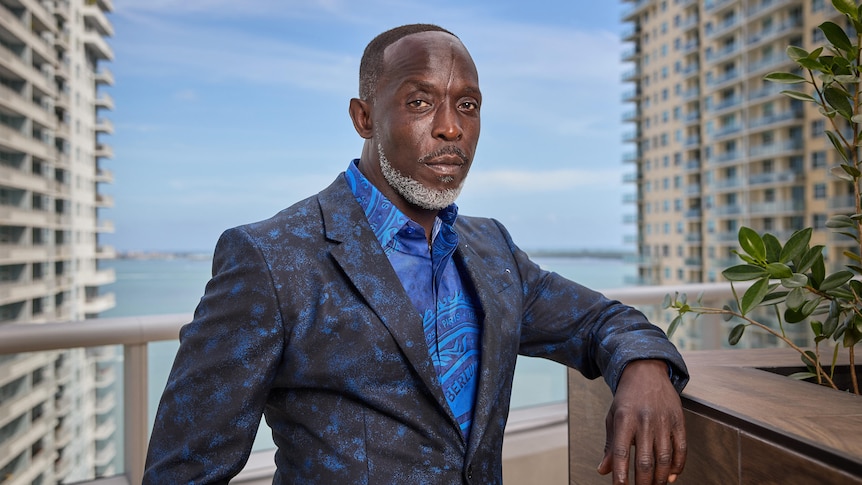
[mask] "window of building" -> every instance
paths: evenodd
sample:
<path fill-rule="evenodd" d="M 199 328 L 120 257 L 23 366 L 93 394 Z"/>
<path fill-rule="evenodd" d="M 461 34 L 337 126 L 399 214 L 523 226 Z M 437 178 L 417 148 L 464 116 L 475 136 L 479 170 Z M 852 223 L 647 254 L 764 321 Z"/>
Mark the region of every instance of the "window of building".
<path fill-rule="evenodd" d="M 825 36 L 822 31 L 818 28 L 814 28 L 812 31 L 812 42 L 816 44 L 822 43 L 826 40 Z"/>
<path fill-rule="evenodd" d="M 826 152 L 821 150 L 822 151 L 815 151 L 811 153 L 811 164 L 812 168 L 818 168 L 825 167 L 827 163 Z"/>
<path fill-rule="evenodd" d="M 823 0 L 812 0 L 811 5 L 811 11 L 814 12 L 818 12 L 824 9 L 825 7 L 825 1 Z"/>
<path fill-rule="evenodd" d="M 824 134 L 825 130 L 825 121 L 821 119 L 818 119 L 811 122 L 811 137 L 818 137 Z"/>
<path fill-rule="evenodd" d="M 812 219 L 812 225 L 814 229 L 824 229 L 826 226 L 827 218 L 826 214 L 816 213 L 818 214 L 813 214 Z"/>
<path fill-rule="evenodd" d="M 818 183 L 813 185 L 814 199 L 822 199 L 826 198 L 826 184 L 822 183 Z"/>
<path fill-rule="evenodd" d="M 765 202 L 770 203 L 775 201 L 775 190 L 771 188 L 764 190 L 764 200 Z"/>

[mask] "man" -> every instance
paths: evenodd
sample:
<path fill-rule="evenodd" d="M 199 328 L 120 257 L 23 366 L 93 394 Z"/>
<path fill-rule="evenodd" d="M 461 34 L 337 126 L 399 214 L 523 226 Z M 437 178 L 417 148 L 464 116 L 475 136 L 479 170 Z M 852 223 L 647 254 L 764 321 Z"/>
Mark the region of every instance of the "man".
<path fill-rule="evenodd" d="M 603 376 L 616 395 L 607 420 L 608 444 L 598 472 L 612 474 L 613 483 L 628 483 L 630 448 L 635 445 L 635 484 L 662 484 L 682 471 L 685 458 L 685 434 L 678 392 L 687 380 L 684 363 L 665 335 L 634 310 L 540 268 L 515 246 L 505 229 L 495 220 L 458 216 L 454 203 L 470 167 L 479 137 L 481 97 L 474 61 L 456 36 L 434 25 L 402 25 L 377 37 L 367 47 L 360 65 L 360 98 L 350 100 L 349 112 L 357 133 L 366 140 L 361 155 L 328 188 L 265 221 L 225 231 L 216 247 L 212 278 L 190 324 L 181 331 L 181 346 L 160 405 L 149 449 L 145 483 L 225 483 L 243 468 L 263 413 L 277 445 L 275 483 L 366 484 L 484 484 L 501 482 L 501 450 L 517 353 L 542 356 L 576 368 L 589 377 Z"/>

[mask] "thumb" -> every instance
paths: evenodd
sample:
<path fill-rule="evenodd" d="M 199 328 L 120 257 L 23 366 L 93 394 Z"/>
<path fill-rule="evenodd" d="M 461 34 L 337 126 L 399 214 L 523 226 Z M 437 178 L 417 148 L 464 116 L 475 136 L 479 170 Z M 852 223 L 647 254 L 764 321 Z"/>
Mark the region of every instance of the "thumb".
<path fill-rule="evenodd" d="M 606 449 L 602 460 L 597 468 L 597 472 L 601 475 L 605 475 L 609 474 L 612 470 L 612 457 L 610 451 L 610 447 L 606 447 Z"/>

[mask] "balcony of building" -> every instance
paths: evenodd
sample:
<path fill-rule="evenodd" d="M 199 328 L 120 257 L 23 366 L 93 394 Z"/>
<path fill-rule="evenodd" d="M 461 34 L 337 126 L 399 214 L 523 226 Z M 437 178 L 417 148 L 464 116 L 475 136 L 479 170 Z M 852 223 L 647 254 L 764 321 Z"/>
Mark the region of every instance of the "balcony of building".
<path fill-rule="evenodd" d="M 114 206 L 114 200 L 113 196 L 105 194 L 97 193 L 95 197 L 95 206 L 98 208 L 110 208 Z"/>
<path fill-rule="evenodd" d="M 749 206 L 749 213 L 754 216 L 759 215 L 793 215 L 805 211 L 805 202 L 802 200 L 775 200 L 777 201 L 751 203 Z"/>
<path fill-rule="evenodd" d="M 732 7 L 736 0 L 705 0 L 703 7 L 705 12 L 712 13 L 716 13 L 727 8 Z"/>
<path fill-rule="evenodd" d="M 96 59 L 108 61 L 112 61 L 114 58 L 114 54 L 113 50 L 102 35 L 97 30 L 88 30 L 83 33 L 84 44 L 87 49 Z"/>
<path fill-rule="evenodd" d="M 785 170 L 784 171 L 772 172 L 755 174 L 749 176 L 749 184 L 753 186 L 762 185 L 775 185 L 794 184 L 805 178 L 801 170 Z"/>
<path fill-rule="evenodd" d="M 96 124 L 94 128 L 97 133 L 110 134 L 114 134 L 114 126 L 111 120 L 103 118 L 96 119 Z"/>
<path fill-rule="evenodd" d="M 738 43 L 735 42 L 728 45 L 726 45 L 718 49 L 707 49 L 706 56 L 706 63 L 712 64 L 725 61 L 729 58 L 740 54 L 742 51 Z"/>
<path fill-rule="evenodd" d="M 103 440 L 95 450 L 99 471 L 107 475 L 83 481 L 80 485 L 126 485 L 140 483 L 149 431 L 149 347 L 156 342 L 175 340 L 182 325 L 190 319 L 190 315 L 155 316 L 87 320 L 70 323 L 49 323 L 41 325 L 0 325 L 0 355 L 107 346 L 122 346 L 122 385 L 116 388 L 122 395 L 122 430 L 107 422 L 93 422 L 94 430 L 99 436 L 114 437 L 113 441 Z M 597 405 L 591 400 L 592 392 L 582 392 L 579 378 L 570 373 L 568 403 L 564 402 L 513 410 L 506 427 L 503 454 L 504 481 L 511 484 L 558 483 L 606 483 L 606 478 L 595 475 L 594 469 L 582 477 L 578 468 L 583 456 L 600 457 L 604 439 L 575 438 L 585 427 L 603 429 L 603 417 L 608 403 Z M 20 465 L 8 468 L 20 479 L 24 474 L 32 481 L 43 471 L 69 471 L 65 456 L 46 457 L 47 453 L 33 448 L 31 457 L 23 450 L 6 450 L 21 454 Z M 274 471 L 273 450 L 261 449 L 253 452 L 244 469 L 231 483 L 238 485 L 252 485 L 271 482 Z M 653 286 L 605 290 L 606 295 L 630 305 L 657 308 L 669 288 Z M 723 301 L 731 297 L 729 284 L 707 284 L 676 285 L 671 289 L 693 295 L 701 295 L 705 301 Z M 703 412 L 702 387 L 693 385 L 683 393 L 683 405 L 687 412 Z M 69 426 L 63 422 L 55 426 L 43 419 L 44 433 L 50 433 L 59 443 L 68 440 Z M 689 426 L 690 450 L 701 449 L 707 439 L 699 426 Z M 694 459 L 681 477 L 709 471 Z M 700 366 L 690 366 L 693 382 L 708 378 Z M 827 473 L 843 473 L 858 477 L 858 473 L 836 465 L 827 469 Z M 582 411 L 598 413 L 602 418 L 583 421 L 578 417 Z M 683 262 L 694 267 L 704 262 L 698 257 L 689 257 Z M 125 465 L 123 470 L 115 470 L 113 464 L 121 454 Z M 686 359 L 698 362 L 702 353 L 686 353 Z M 860 437 L 855 437 L 843 447 L 855 447 Z M 637 261 L 645 266 L 654 262 L 650 257 Z M 566 425 L 570 419 L 578 420 L 579 425 L 572 428 Z M 573 474 L 567 482 L 566 477 L 569 471 Z M 651 278 L 639 277 L 643 282 Z M 605 387 L 601 392 L 609 394 Z"/>
<path fill-rule="evenodd" d="M 95 82 L 100 85 L 113 86 L 115 81 L 114 76 L 111 70 L 104 66 L 99 66 L 99 68 L 95 75 Z"/>
<path fill-rule="evenodd" d="M 750 147 L 748 152 L 750 159 L 767 157 L 766 158 L 792 154 L 799 151 L 803 148 L 803 143 L 799 140 L 786 140 L 781 142 L 757 145 Z"/>
<path fill-rule="evenodd" d="M 647 7 L 657 2 L 654 0 L 627 0 L 630 5 L 626 5 L 623 10 L 622 17 L 622 21 L 630 21 L 636 18 L 637 16 L 645 11 Z"/>
<path fill-rule="evenodd" d="M 771 25 L 753 33 L 748 36 L 746 43 L 749 49 L 758 47 L 758 45 L 774 41 L 793 34 L 797 34 L 803 29 L 803 22 L 802 18 L 796 17 L 791 17 L 777 25 Z"/>
<path fill-rule="evenodd" d="M 106 17 L 105 12 L 99 4 L 99 2 L 91 1 L 87 1 L 81 9 L 85 25 L 88 30 L 94 30 L 103 36 L 112 37 L 114 36 L 114 31 L 113 27 Z"/>
<path fill-rule="evenodd" d="M 149 433 L 147 396 L 149 378 L 147 347 L 153 342 L 176 339 L 181 325 L 190 319 L 188 315 L 163 316 L 92 320 L 70 323 L 52 323 L 41 325 L 0 325 L 0 354 L 47 351 L 51 350 L 109 345 L 123 345 L 123 358 L 122 389 L 124 406 L 123 441 L 118 443 L 119 447 L 105 446 L 97 450 L 97 461 L 107 465 L 115 455 L 124 454 L 126 466 L 123 475 L 94 480 L 86 483 L 103 485 L 140 483 L 144 453 Z M 525 465 L 535 483 L 549 483 L 544 478 L 554 469 L 557 476 L 566 471 L 566 412 L 564 402 L 531 408 L 513 410 L 506 431 L 506 444 L 504 448 L 504 461 L 509 479 L 514 475 L 523 474 Z M 237 484 L 270 483 L 274 469 L 271 450 L 254 452 L 242 474 L 231 482 Z M 94 424 L 94 432 L 101 436 L 112 436 L 117 430 L 108 421 Z M 631 297 L 648 301 L 661 301 L 661 296 L 652 293 L 645 298 L 633 291 Z M 62 438 L 67 428 L 60 426 L 46 431 Z M 56 467 L 54 461 L 34 462 L 29 466 Z M 557 459 L 549 465 L 547 459 Z"/>
<path fill-rule="evenodd" d="M 114 100 L 109 94 L 105 93 L 99 93 L 96 98 L 95 103 L 95 107 L 99 109 L 114 110 Z"/>
<path fill-rule="evenodd" d="M 113 149 L 111 145 L 104 143 L 97 143 L 95 147 L 95 151 L 94 156 L 98 158 L 105 158 L 110 159 L 114 157 Z"/>

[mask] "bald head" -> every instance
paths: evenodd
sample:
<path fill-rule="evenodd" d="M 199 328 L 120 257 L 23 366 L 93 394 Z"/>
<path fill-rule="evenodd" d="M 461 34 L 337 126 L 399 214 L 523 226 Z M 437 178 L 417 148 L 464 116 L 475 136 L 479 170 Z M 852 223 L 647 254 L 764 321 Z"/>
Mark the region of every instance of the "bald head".
<path fill-rule="evenodd" d="M 388 46 L 409 35 L 425 32 L 442 32 L 457 37 L 446 29 L 432 24 L 409 24 L 393 28 L 378 35 L 366 46 L 360 63 L 359 80 L 359 98 L 366 101 L 371 101 L 375 97 L 377 84 L 384 71 L 384 52 Z"/>

